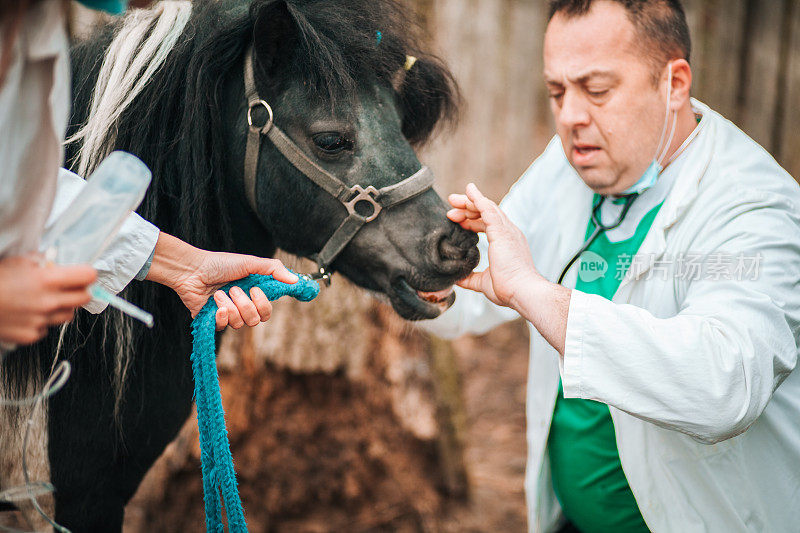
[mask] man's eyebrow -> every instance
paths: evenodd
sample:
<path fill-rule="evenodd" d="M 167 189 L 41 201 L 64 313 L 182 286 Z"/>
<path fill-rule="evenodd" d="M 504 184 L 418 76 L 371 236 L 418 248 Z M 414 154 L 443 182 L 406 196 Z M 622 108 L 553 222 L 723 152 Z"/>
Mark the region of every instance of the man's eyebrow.
<path fill-rule="evenodd" d="M 563 85 L 563 78 L 559 79 L 554 78 L 556 77 L 551 76 L 546 73 L 544 73 L 543 78 L 544 76 L 544 81 L 546 85 L 555 85 L 559 86 Z"/>
<path fill-rule="evenodd" d="M 620 77 L 613 72 L 599 69 L 594 69 L 580 74 L 573 78 L 566 78 L 570 81 L 577 84 L 584 84 L 595 79 L 613 81 L 617 81 Z M 563 78 L 557 78 L 544 73 L 545 84 L 563 86 Z"/>
<path fill-rule="evenodd" d="M 583 84 L 589 81 L 596 79 L 600 79 L 604 80 L 615 81 L 619 79 L 619 76 L 613 72 L 605 70 L 595 69 L 581 74 L 575 78 L 574 82 L 576 83 Z"/>

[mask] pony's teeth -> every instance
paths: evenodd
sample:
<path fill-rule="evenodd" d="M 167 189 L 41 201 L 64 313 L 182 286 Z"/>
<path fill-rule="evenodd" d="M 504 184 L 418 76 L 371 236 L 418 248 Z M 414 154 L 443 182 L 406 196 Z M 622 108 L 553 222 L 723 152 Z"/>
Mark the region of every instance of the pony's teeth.
<path fill-rule="evenodd" d="M 417 295 L 422 299 L 429 302 L 434 303 L 440 302 L 448 297 L 454 290 L 452 286 L 451 286 L 443 290 L 433 292 L 417 291 Z"/>

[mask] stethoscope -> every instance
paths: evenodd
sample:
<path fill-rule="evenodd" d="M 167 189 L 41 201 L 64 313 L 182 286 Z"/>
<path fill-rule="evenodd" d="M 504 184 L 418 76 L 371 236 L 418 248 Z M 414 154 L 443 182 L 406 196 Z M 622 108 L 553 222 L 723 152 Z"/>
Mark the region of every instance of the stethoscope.
<path fill-rule="evenodd" d="M 638 198 L 639 194 L 632 194 L 625 197 L 625 203 L 621 212 L 616 221 L 609 225 L 603 224 L 599 213 L 601 208 L 607 197 L 602 195 L 599 200 L 595 202 L 591 212 L 591 219 L 595 229 L 578 251 L 570 260 L 564 268 L 559 277 L 557 282 L 560 286 L 570 269 L 583 253 L 587 251 L 594 241 L 604 232 L 610 231 L 619 227 L 622 223 L 636 198 Z"/>

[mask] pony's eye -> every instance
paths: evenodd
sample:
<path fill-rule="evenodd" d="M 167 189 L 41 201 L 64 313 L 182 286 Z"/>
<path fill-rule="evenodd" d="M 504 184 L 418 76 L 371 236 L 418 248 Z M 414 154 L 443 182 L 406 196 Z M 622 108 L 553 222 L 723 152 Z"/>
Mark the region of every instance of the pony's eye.
<path fill-rule="evenodd" d="M 313 140 L 317 147 L 321 149 L 324 152 L 330 154 L 337 154 L 343 151 L 343 150 L 352 149 L 353 143 L 338 133 L 332 132 L 325 132 L 313 135 Z"/>

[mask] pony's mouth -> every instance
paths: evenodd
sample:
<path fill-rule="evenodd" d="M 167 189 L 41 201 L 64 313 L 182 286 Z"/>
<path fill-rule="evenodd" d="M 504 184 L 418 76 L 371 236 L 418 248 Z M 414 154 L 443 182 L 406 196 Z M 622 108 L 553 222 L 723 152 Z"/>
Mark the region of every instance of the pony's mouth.
<path fill-rule="evenodd" d="M 429 291 L 412 287 L 404 277 L 398 277 L 392 284 L 392 292 L 389 296 L 397 312 L 404 318 L 410 320 L 431 319 L 437 317 L 451 306 L 455 300 L 455 295 L 452 284 L 442 289 Z"/>

